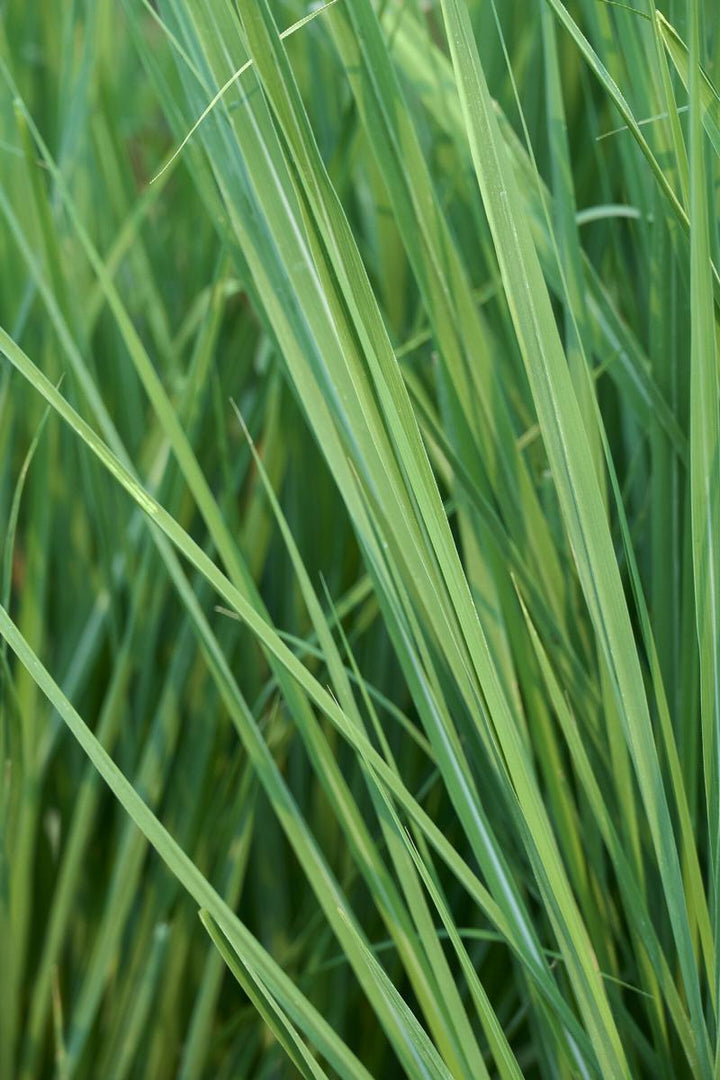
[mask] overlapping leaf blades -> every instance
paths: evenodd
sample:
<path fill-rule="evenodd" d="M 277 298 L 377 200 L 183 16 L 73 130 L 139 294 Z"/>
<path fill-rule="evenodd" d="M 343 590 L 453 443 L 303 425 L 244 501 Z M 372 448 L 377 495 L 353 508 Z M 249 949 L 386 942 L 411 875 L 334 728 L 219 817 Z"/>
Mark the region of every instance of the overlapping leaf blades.
<path fill-rule="evenodd" d="M 128 213 L 110 110 L 122 96 L 102 78 L 92 155 L 82 148 L 92 57 L 110 54 L 115 13 L 104 3 L 92 14 L 79 66 L 62 57 L 64 148 L 55 160 L 3 40 L 23 177 L 10 174 L 0 193 L 10 244 L 28 270 L 28 285 L 3 308 L 2 352 L 75 437 L 51 424 L 53 447 L 78 452 L 104 558 L 102 604 L 83 606 L 85 631 L 62 609 L 79 654 L 62 691 L 38 658 L 53 649 L 52 534 L 40 495 L 43 479 L 58 493 L 55 457 L 31 427 L 28 510 L 22 477 L 11 500 L 0 631 L 22 666 L 4 662 L 3 750 L 30 781 L 18 802 L 12 777 L 1 804 L 14 876 L 1 915 L 18 940 L 2 985 L 15 998 L 24 980 L 36 979 L 27 1030 L 17 1005 L 5 1014 L 2 1068 L 41 1069 L 52 988 L 58 1062 L 74 1075 L 86 1071 L 92 1043 L 114 1077 L 127 1076 L 143 1044 L 156 1076 L 168 1074 L 181 1037 L 168 1026 L 186 958 L 200 948 L 185 915 L 171 929 L 161 878 L 146 904 L 136 898 L 145 844 L 126 823 L 85 978 L 62 1013 L 55 965 L 74 950 L 69 934 L 83 857 L 99 819 L 99 787 L 87 772 L 36 962 L 28 906 L 48 777 L 66 752 L 56 723 L 19 723 L 29 712 L 45 715 L 39 689 L 198 907 L 217 952 L 207 956 L 179 1075 L 197 1076 L 211 1057 L 222 957 L 281 1049 L 301 1075 L 364 1076 L 398 1066 L 409 1076 L 549 1075 L 713 1074 L 717 972 L 719 576 L 716 572 L 720 489 L 717 341 L 716 104 L 700 0 L 690 0 L 689 48 L 674 28 L 679 6 L 615 33 L 628 14 L 581 4 L 578 21 L 562 3 L 502 17 L 508 52 L 488 6 L 441 0 L 447 42 L 413 5 L 336 2 L 326 13 L 262 0 L 166 0 L 154 9 L 125 0 L 128 25 L 188 164 L 192 208 L 222 244 L 221 270 L 174 331 L 168 282 L 154 275 L 160 251 L 144 249 L 144 216 L 167 198 L 157 184 L 113 233 L 91 225 L 81 201 L 101 170 L 116 205 Z M 221 901 L 203 861 L 217 843 L 198 832 L 157 749 L 198 758 L 193 791 L 201 812 L 216 748 L 214 724 L 194 746 L 180 719 L 179 695 L 191 713 L 197 698 L 231 717 L 244 779 L 233 804 L 243 855 Z M 256 832 L 280 848 L 254 810 L 261 789 L 295 861 L 286 869 L 321 935 L 281 949 L 298 987 L 234 915 Z M 321 460 L 308 448 L 298 513 L 281 485 L 296 473 L 284 439 L 309 447 L 308 431 L 327 465 L 316 504 L 336 561 L 312 557 L 350 597 L 341 613 L 325 614 L 301 556 L 313 535 L 310 485 Z M 240 323 L 259 360 L 222 371 L 268 438 L 250 471 L 212 364 L 229 342 L 227 300 L 242 289 L 251 303 Z M 113 670 L 94 735 L 69 702 L 108 650 Z M 349 968 L 325 1023 L 313 998 L 332 936 Z M 641 153 L 621 142 L 616 176 L 582 132 L 609 127 L 616 108 Z M 148 665 L 171 603 L 184 613 L 167 676 L 156 685 Z M 125 736 L 120 722 L 135 667 L 144 670 L 136 703 L 143 717 L 157 696 L 155 722 Z M 208 586 L 249 629 L 263 654 L 238 650 L 234 624 L 208 619 Z M 16 376 L 0 385 L 5 446 L 24 429 Z M 6 610 L 27 536 L 33 584 L 14 621 Z M 372 1048 L 358 1054 L 343 1001 L 353 998 L 375 1026 Z M 222 1065 L 250 1075 L 264 1054 L 236 1038 Z M 525 100 L 542 40 L 547 119 Z M 285 543 L 290 589 L 278 588 L 270 551 L 274 522 Z M 109 976 L 131 920 L 141 931 L 114 990 Z M 90 360 L 100 338 L 118 351 L 119 417 L 112 371 Z M 391 700 L 374 688 L 373 660 L 392 654 Z M 41 24 L 44 35 L 72 42 L 77 13 Z M 602 91 L 594 97 L 563 77 L 569 60 L 576 79 L 587 65 Z M 615 207 L 625 199 L 632 230 L 633 276 Z M 492 949 L 471 949 L 461 925 L 481 922 Z M 640 317 L 649 296 L 673 340 Z M 688 154 L 679 110 L 682 83 L 690 94 Z M 257 722 L 274 694 L 292 726 L 279 719 Z M 521 142 L 487 86 L 510 114 L 522 100 Z M 573 169 L 581 152 L 598 164 L 591 183 Z M 133 499 L 132 517 L 107 485 L 108 473 Z M 162 801 L 184 844 L 175 842 L 155 814 Z M 163 986 L 164 1020 L 153 1028 L 150 999 Z M 59 351 L 73 378 L 65 394 L 56 389 Z M 652 477 L 651 540 L 643 532 L 647 476 Z M 68 528 L 69 550 L 87 559 L 91 544 Z M 375 703 L 390 705 L 402 722 L 391 734 Z M 371 945 L 381 928 L 394 952 L 388 963 Z M 679 369 L 679 349 L 692 340 L 691 374 Z M 241 542 L 233 503 L 250 503 Z M 699 810 L 700 717 L 706 814 Z M 284 636 L 271 609 L 303 628 Z M 587 188 L 601 204 L 574 216 Z M 133 580 L 127 617 L 115 594 Z M 104 999 L 117 1007 L 105 1043 Z M 423 734 L 397 709 L 408 702 Z M 186 374 L 180 358 L 197 333 Z M 39 335 L 26 320 L 37 303 Z M 90 168 L 74 174 L 74 153 Z"/>

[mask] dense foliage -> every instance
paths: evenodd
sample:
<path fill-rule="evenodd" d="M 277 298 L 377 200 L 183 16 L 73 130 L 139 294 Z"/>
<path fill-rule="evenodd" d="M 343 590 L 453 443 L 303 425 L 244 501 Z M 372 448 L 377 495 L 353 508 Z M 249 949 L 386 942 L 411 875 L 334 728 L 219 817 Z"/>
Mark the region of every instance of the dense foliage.
<path fill-rule="evenodd" d="M 720 987 L 720 4 L 707 0 L 335 0 L 323 9 L 299 0 L 3 0 L 0 4 L 0 685 L 0 1078 L 272 1078 L 699 1078 L 716 1076 Z"/>

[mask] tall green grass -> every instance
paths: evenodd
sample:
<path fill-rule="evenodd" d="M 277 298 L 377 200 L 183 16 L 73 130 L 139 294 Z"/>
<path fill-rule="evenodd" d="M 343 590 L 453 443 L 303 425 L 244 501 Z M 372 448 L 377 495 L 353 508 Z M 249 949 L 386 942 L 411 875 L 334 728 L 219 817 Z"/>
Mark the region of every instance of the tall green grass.
<path fill-rule="evenodd" d="M 714 1078 L 720 1059 L 720 216 L 720 12 L 710 0 L 649 1 L 338 0 L 323 7 L 294 0 L 136 0 L 30 4 L 7 0 L 0 6 L 0 521 L 0 1079 L 271 1077 Z"/>

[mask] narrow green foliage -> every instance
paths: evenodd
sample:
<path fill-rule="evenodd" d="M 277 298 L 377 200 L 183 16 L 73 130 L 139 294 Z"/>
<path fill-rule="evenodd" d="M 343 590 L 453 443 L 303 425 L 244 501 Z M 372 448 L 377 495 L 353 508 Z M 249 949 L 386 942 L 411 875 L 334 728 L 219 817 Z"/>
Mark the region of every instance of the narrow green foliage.
<path fill-rule="evenodd" d="M 0 756 L 0 1080 L 305 1078 L 448 1080 L 714 1078 L 720 1059 L 720 202 L 720 17 L 710 0 L 483 2 L 479 0 L 138 0 L 29 4 L 6 0 L 0 25 Z"/>

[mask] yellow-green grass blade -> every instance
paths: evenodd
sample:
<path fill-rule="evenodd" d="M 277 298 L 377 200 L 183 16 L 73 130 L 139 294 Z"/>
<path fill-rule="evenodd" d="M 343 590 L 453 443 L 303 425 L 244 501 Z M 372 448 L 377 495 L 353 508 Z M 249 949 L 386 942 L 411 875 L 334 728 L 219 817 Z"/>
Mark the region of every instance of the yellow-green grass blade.
<path fill-rule="evenodd" d="M 687 438 L 653 379 L 647 357 L 618 312 L 615 298 L 609 295 L 597 272 L 583 250 L 582 256 L 586 295 L 585 302 L 594 322 L 598 353 L 610 356 L 608 367 L 611 378 L 617 379 L 627 400 L 636 407 L 638 418 L 645 424 L 652 415 L 656 417 L 683 458 L 687 457 Z M 463 156 L 467 156 L 463 117 L 450 63 L 440 51 L 430 35 L 418 28 L 413 20 L 406 17 L 400 23 L 393 39 L 393 48 L 399 64 L 417 86 L 417 93 L 427 110 Z M 503 135 L 513 160 L 523 201 L 530 219 L 544 274 L 554 294 L 563 298 L 562 284 L 556 265 L 556 255 L 548 232 L 545 207 L 553 212 L 554 202 L 552 195 L 539 180 L 524 146 L 498 105 L 494 102 Z"/>
<path fill-rule="evenodd" d="M 535 560 L 543 564 L 542 577 L 547 578 L 551 599 L 559 590 L 554 556 L 548 560 L 548 535 L 523 464 L 510 448 L 511 427 L 499 374 L 493 370 L 497 345 L 472 300 L 467 274 L 441 210 L 417 136 L 404 102 L 403 90 L 391 62 L 390 48 L 394 49 L 396 37 L 386 44 L 371 4 L 366 1 L 337 10 L 327 24 L 344 62 L 370 146 L 382 171 L 408 255 L 413 264 L 439 349 L 444 359 L 461 408 L 466 414 L 472 436 L 483 449 L 488 472 L 495 484 L 497 496 L 507 512 L 514 532 L 536 551 Z M 475 394 L 479 394 L 483 414 L 475 416 Z M 519 497 L 523 500 L 519 508 L 512 503 Z"/>
<path fill-rule="evenodd" d="M 647 908 L 647 896 L 639 889 L 633 867 L 624 849 L 605 796 L 596 776 L 575 717 L 550 662 L 548 655 L 524 607 L 530 634 L 542 671 L 545 684 L 573 760 L 579 781 L 585 790 L 595 818 L 614 865 L 619 884 L 624 893 L 627 911 L 636 928 L 638 945 L 646 951 L 663 992 L 667 999 L 671 1018 L 676 1027 L 687 1057 L 696 1072 L 700 1067 L 694 1045 L 692 1029 L 685 1005 L 679 995 L 661 943 L 653 927 Z"/>
<path fill-rule="evenodd" d="M 690 44 L 688 81 L 690 113 L 691 303 L 691 428 L 690 481 L 693 567 L 700 675 L 703 755 L 707 805 L 710 878 L 710 901 L 716 940 L 720 923 L 720 566 L 717 558 L 720 550 L 720 378 L 718 370 L 718 326 L 714 304 L 710 239 L 711 207 L 715 205 L 714 181 L 717 177 L 717 168 L 708 170 L 703 118 L 707 108 L 702 69 L 703 14 L 699 0 L 688 0 Z M 715 997 L 720 990 L 720 969 L 716 958 Z"/>
<path fill-rule="evenodd" d="M 526 367 L 585 597 L 613 682 L 628 744 L 632 755 L 657 854 L 690 1002 L 698 1050 L 705 1072 L 708 1068 L 705 1026 L 678 857 L 659 768 L 641 670 L 594 466 L 540 267 L 482 71 L 466 7 L 460 0 L 446 0 L 443 8 L 475 166 L 494 237 L 506 291 Z M 578 957 L 588 982 L 589 998 L 581 1005 L 596 1034 L 596 1050 L 607 1068 L 627 1073 L 626 1059 L 602 989 L 592 977 L 586 943 Z"/>

